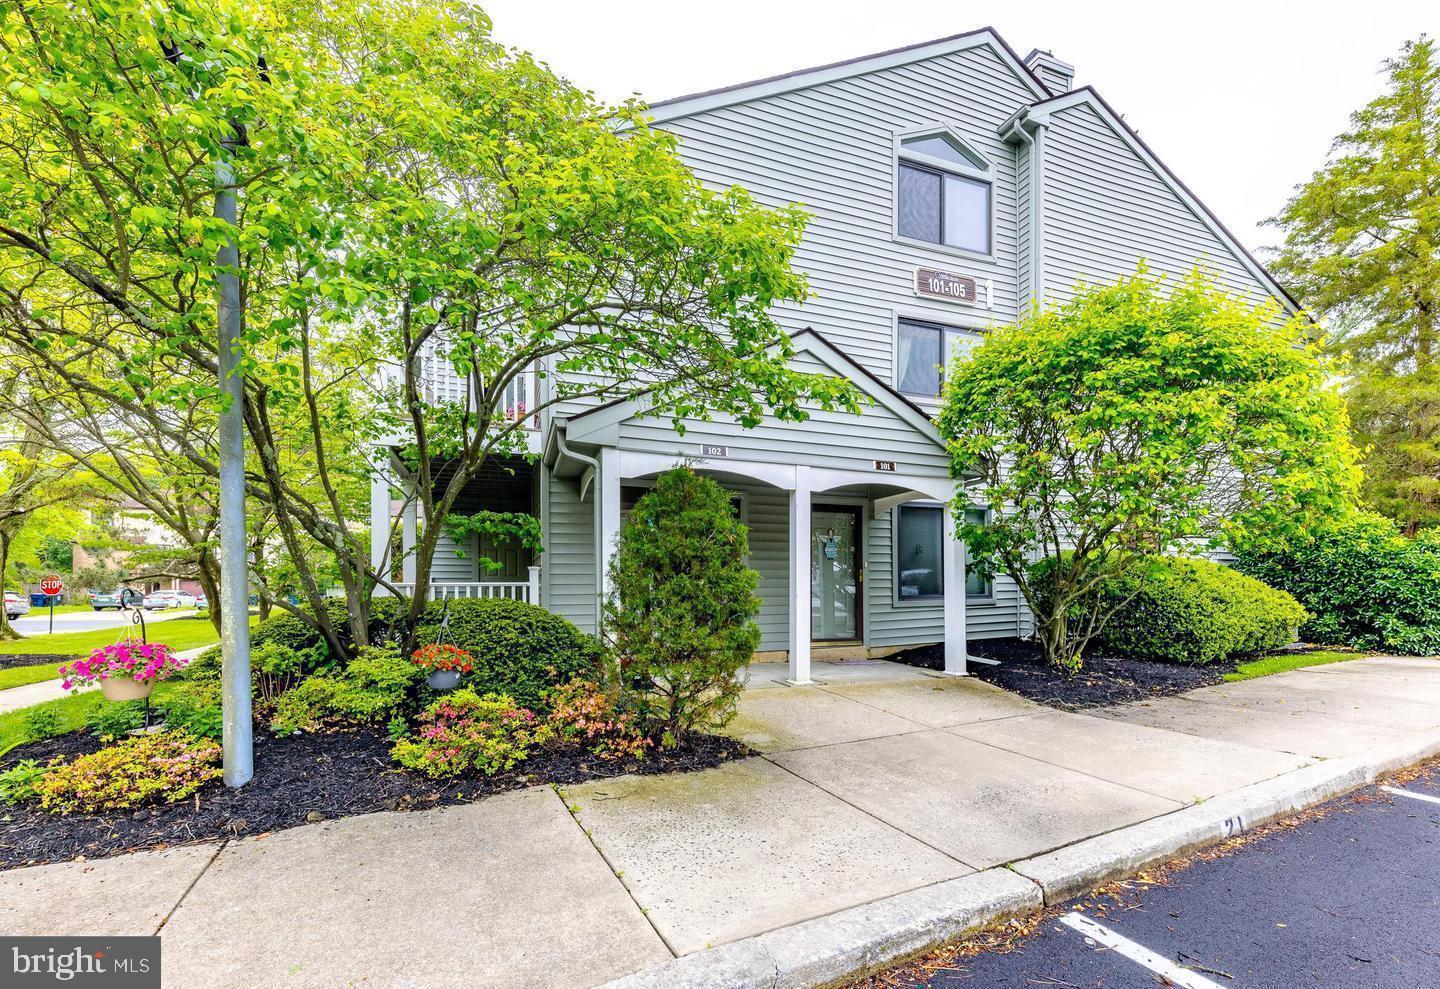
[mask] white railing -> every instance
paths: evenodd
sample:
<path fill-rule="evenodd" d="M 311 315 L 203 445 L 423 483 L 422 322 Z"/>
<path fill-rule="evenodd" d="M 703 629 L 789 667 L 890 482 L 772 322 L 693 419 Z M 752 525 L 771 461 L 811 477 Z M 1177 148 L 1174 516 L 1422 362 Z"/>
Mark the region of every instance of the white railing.
<path fill-rule="evenodd" d="M 429 403 L 462 402 L 468 385 L 455 371 L 450 362 L 439 355 L 435 346 L 431 346 L 422 354 L 419 378 L 422 397 Z M 525 420 L 525 429 L 540 429 L 540 415 L 534 411 L 539 403 L 538 380 L 534 364 L 506 383 L 499 410 L 508 421 Z"/>
<path fill-rule="evenodd" d="M 529 567 L 529 580 L 523 582 L 457 581 L 431 581 L 427 596 L 429 600 L 464 599 L 506 599 L 538 604 L 540 599 L 539 586 L 540 567 Z M 415 585 L 407 583 L 397 583 L 396 587 L 408 596 L 413 594 Z"/>

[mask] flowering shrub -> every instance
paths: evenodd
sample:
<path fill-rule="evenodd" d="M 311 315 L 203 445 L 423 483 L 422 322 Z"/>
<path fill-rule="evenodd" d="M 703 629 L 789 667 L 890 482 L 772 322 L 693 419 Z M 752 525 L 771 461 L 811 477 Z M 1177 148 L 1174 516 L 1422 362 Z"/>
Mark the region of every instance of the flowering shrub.
<path fill-rule="evenodd" d="M 561 745 L 582 747 L 605 761 L 643 758 L 653 742 L 641 732 L 635 713 L 618 711 L 612 698 L 596 683 L 577 678 L 550 691 L 545 696 L 551 711 L 547 722 L 555 741 Z"/>
<path fill-rule="evenodd" d="M 469 672 L 473 665 L 473 656 L 467 651 L 455 645 L 432 644 L 424 646 L 414 652 L 411 659 L 414 664 L 427 672 L 446 671 Z"/>
<path fill-rule="evenodd" d="M 526 758 L 533 747 L 543 743 L 551 735 L 548 727 L 531 711 L 517 705 L 510 697 L 494 694 L 478 695 L 467 689 L 461 689 L 429 705 L 419 717 L 415 735 L 399 739 L 392 749 L 392 757 L 401 765 L 435 777 L 454 776 L 473 769 L 489 776 L 508 770 Z"/>
<path fill-rule="evenodd" d="M 164 680 L 186 667 L 188 660 L 178 658 L 168 645 L 160 643 L 142 643 L 131 641 L 124 641 L 96 649 L 87 657 L 59 667 L 59 673 L 63 678 L 62 689 L 71 690 L 80 686 L 96 684 L 112 677 L 129 677 L 144 684 Z"/>
<path fill-rule="evenodd" d="M 61 813 L 123 810 L 154 802 L 175 802 L 192 795 L 206 784 L 221 777 L 221 746 L 210 740 L 198 739 L 184 731 L 164 731 L 138 736 L 65 763 L 62 756 L 52 761 L 34 787 L 42 809 Z"/>
<path fill-rule="evenodd" d="M 271 730 L 280 735 L 362 724 L 385 724 L 406 702 L 408 690 L 420 673 L 392 644 L 382 647 L 367 647 L 337 675 L 312 675 L 278 697 L 271 722 Z"/>

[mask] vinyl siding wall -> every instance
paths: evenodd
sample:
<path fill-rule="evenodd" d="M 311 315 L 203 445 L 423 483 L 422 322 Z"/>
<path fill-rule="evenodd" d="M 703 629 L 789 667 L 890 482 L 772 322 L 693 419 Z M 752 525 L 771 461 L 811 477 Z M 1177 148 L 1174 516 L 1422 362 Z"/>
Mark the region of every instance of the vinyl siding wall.
<path fill-rule="evenodd" d="M 979 327 L 991 321 L 1013 321 L 1017 302 L 1016 150 L 997 135 L 998 126 L 1033 96 L 990 47 L 978 48 L 667 122 L 660 126 L 680 136 L 682 157 L 702 181 L 715 189 L 741 184 L 760 202 L 771 207 L 799 204 L 812 214 L 794 264 L 808 279 L 813 297 L 803 305 L 777 306 L 776 317 L 791 333 L 811 325 L 850 357 L 888 383 L 894 383 L 894 323 L 897 310 L 945 324 Z M 984 258 L 894 240 L 895 139 L 899 132 L 945 122 L 994 165 L 994 257 Z M 913 294 L 913 272 L 918 265 L 956 271 L 993 282 L 994 309 L 921 299 Z M 556 414 L 573 415 L 589 403 L 568 403 Z"/>
<path fill-rule="evenodd" d="M 542 591 L 547 606 L 587 632 L 595 632 L 595 610 L 593 502 L 578 502 L 573 482 L 550 479 Z M 726 483 L 726 489 L 744 495 L 744 519 L 749 529 L 750 565 L 759 575 L 761 651 L 788 649 L 789 554 L 789 493 L 760 484 Z M 943 641 L 943 607 L 940 602 L 902 605 L 894 603 L 893 564 L 893 511 L 873 518 L 864 510 L 866 645 L 878 648 Z M 975 639 L 1016 635 L 1017 597 L 1013 583 L 999 577 L 993 602 L 970 601 L 967 606 L 968 636 Z M 816 495 L 816 502 L 858 503 L 856 498 Z"/>
<path fill-rule="evenodd" d="M 1188 274 L 1199 262 L 1215 270 L 1226 289 L 1259 301 L 1271 295 L 1199 216 L 1142 160 L 1091 106 L 1081 104 L 1054 114 L 1045 148 L 1045 288 L 1047 304 L 1058 304 L 1072 297 L 1077 282 L 1111 282 L 1133 273 L 1143 258 L 1153 272 L 1177 278 Z"/>

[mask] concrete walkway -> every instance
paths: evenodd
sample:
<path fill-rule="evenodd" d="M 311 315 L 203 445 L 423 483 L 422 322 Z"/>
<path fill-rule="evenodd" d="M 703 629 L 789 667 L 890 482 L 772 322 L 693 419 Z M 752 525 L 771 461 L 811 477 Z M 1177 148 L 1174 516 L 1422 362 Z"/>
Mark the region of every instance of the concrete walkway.
<path fill-rule="evenodd" d="M 1440 661 L 1371 658 L 1082 715 L 1042 708 L 976 680 L 942 678 L 880 661 L 815 663 L 816 687 L 775 686 L 778 668 L 754 667 L 732 731 L 762 754 L 706 772 L 616 779 L 561 789 L 540 787 L 442 811 L 357 817 L 229 843 L 0 873 L 0 933 L 163 933 L 167 986 L 592 986 L 669 959 L 1070 845 L 1311 764 L 1319 757 L 1360 753 L 1382 741 L 1423 739 L 1440 728 Z"/>

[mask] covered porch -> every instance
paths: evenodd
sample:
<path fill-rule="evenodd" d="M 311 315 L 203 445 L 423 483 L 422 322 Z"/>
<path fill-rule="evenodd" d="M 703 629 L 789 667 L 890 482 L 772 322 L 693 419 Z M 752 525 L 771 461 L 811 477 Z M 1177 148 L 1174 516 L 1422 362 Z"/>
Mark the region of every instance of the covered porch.
<path fill-rule="evenodd" d="M 883 609 L 887 621 L 906 621 L 906 612 L 897 610 L 899 570 L 889 532 L 894 508 L 911 502 L 934 505 L 941 519 L 939 596 L 925 612 L 936 619 L 930 641 L 943 638 L 946 674 L 966 674 L 966 568 L 964 546 L 956 537 L 950 505 L 956 489 L 949 477 L 883 469 L 871 472 L 724 458 L 698 458 L 603 447 L 581 483 L 584 499 L 593 498 L 598 600 L 609 596 L 609 565 L 618 545 L 623 515 L 659 473 L 683 464 L 713 479 L 735 495 L 736 508 L 750 529 L 751 564 L 760 574 L 762 651 L 775 659 L 783 651 L 788 684 L 813 683 L 812 657 L 844 654 L 870 655 L 883 644 L 877 626 Z"/>

